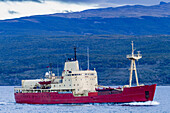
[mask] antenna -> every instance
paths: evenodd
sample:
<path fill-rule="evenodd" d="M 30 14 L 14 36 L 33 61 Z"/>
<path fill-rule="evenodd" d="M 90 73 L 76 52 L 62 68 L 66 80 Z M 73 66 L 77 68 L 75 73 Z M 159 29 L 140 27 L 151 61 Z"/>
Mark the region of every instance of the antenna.
<path fill-rule="evenodd" d="M 65 58 L 65 61 L 67 61 L 67 54 L 64 54 Z"/>
<path fill-rule="evenodd" d="M 52 63 L 48 64 L 50 65 L 49 69 L 50 67 L 50 76 L 52 73 Z"/>
<path fill-rule="evenodd" d="M 134 53 L 133 42 L 133 40 L 131 44 L 132 46 L 132 56 Z"/>
<path fill-rule="evenodd" d="M 76 52 L 76 46 L 74 46 L 74 48 L 75 60 L 77 60 L 76 54 L 77 50 Z"/>
<path fill-rule="evenodd" d="M 87 68 L 89 71 L 89 47 L 87 47 Z"/>
<path fill-rule="evenodd" d="M 52 63 L 49 63 L 49 79 L 52 75 Z"/>
<path fill-rule="evenodd" d="M 58 63 L 57 61 L 57 76 L 59 76 L 59 72 Z"/>

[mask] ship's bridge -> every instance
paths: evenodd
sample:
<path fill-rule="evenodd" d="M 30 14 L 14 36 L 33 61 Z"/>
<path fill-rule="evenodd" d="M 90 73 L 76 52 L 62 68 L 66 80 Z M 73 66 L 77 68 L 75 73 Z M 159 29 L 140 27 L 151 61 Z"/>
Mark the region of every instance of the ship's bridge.
<path fill-rule="evenodd" d="M 63 71 L 62 76 L 80 76 L 93 75 L 97 75 L 97 74 L 96 70 L 82 70 L 78 71 Z"/>
<path fill-rule="evenodd" d="M 65 63 L 64 70 L 65 71 L 79 71 L 79 65 L 78 61 L 73 59 L 73 60 L 68 59 Z"/>
<path fill-rule="evenodd" d="M 69 58 L 65 63 L 64 70 L 62 74 L 62 76 L 73 76 L 88 75 L 97 75 L 97 71 L 96 73 L 95 69 L 93 70 L 79 70 L 79 65 L 78 60 L 72 59 Z"/>

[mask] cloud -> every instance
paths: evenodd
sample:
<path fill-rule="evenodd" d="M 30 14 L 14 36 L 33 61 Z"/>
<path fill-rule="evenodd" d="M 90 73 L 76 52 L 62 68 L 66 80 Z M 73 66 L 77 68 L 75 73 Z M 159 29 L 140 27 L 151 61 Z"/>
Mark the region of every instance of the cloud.
<path fill-rule="evenodd" d="M 113 2 L 117 4 L 132 4 L 145 5 L 149 5 L 158 4 L 162 1 L 166 2 L 170 2 L 170 0 L 107 0 L 107 2 Z"/>
<path fill-rule="evenodd" d="M 160 3 L 162 1 L 166 2 L 170 2 L 170 0 L 54 0 L 57 1 L 68 3 L 83 4 L 96 4 L 97 7 L 114 7 L 126 5 L 156 5 Z"/>
<path fill-rule="evenodd" d="M 95 6 L 91 5 L 84 5 L 69 3 L 56 2 L 52 1 L 48 1 L 41 3 L 33 2 L 29 1 L 25 2 L 14 2 L 9 1 L 5 2 L 0 2 L 0 20 L 10 19 L 15 18 L 23 17 L 27 16 L 38 15 L 52 14 L 57 13 L 64 13 L 71 12 L 82 11 L 88 9 L 92 9 L 96 8 Z"/>
<path fill-rule="evenodd" d="M 104 5 L 107 4 L 113 4 L 120 5 L 127 4 L 142 5 L 151 5 L 158 4 L 162 1 L 166 2 L 170 2 L 170 0 L 54 0 L 57 1 L 65 2 L 76 3 L 85 3 L 89 4 L 93 3 L 100 4 L 101 7 L 103 3 Z"/>
<path fill-rule="evenodd" d="M 144 5 L 151 5 L 158 4 L 162 1 L 166 2 L 170 2 L 170 0 L 0 0 L 1 1 L 11 1 L 15 2 L 15 1 L 19 2 L 23 2 L 28 1 L 26 2 L 30 1 L 39 3 L 43 3 L 49 1 L 55 1 L 65 3 L 81 4 L 96 4 L 96 5 L 104 7 L 105 6 L 112 6 L 113 4 L 113 8 L 115 6 L 125 5 L 123 4 L 127 4 L 131 5 L 129 4 Z"/>
<path fill-rule="evenodd" d="M 108 1 L 106 0 L 55 0 L 58 1 L 64 2 L 77 3 L 102 3 Z"/>
<path fill-rule="evenodd" d="M 8 1 L 13 2 L 31 2 L 29 1 L 33 2 L 37 2 L 42 3 L 52 1 L 60 2 L 69 3 L 79 4 L 82 3 L 88 4 L 97 3 L 101 3 L 106 1 L 108 0 L 0 0 L 1 1 L 6 2 L 10 2 Z"/>
<path fill-rule="evenodd" d="M 24 1 L 35 2 L 41 3 L 46 0 L 0 0 L 0 2 L 26 2 Z"/>

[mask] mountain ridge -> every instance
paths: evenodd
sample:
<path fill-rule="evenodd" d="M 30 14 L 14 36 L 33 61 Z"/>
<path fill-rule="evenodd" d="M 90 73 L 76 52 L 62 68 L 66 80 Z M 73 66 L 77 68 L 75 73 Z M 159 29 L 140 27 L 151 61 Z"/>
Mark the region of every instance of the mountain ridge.
<path fill-rule="evenodd" d="M 89 9 L 77 12 L 73 12 L 65 11 L 68 13 L 60 13 L 48 14 L 44 14 L 44 16 L 50 16 L 66 18 L 88 18 L 93 17 L 110 18 L 128 18 L 130 17 L 139 18 L 143 16 L 161 17 L 169 17 L 170 15 L 170 2 L 166 3 L 167 2 L 160 2 L 160 4 L 156 5 L 147 6 L 141 5 L 128 5 L 116 7 L 99 8 L 95 9 Z M 8 10 L 8 13 L 13 14 L 18 13 L 17 11 L 13 10 Z M 11 20 L 16 19 L 23 18 L 25 17 L 18 17 L 20 18 L 6 19 L 4 20 Z M 30 17 L 39 16 L 41 15 L 34 15 L 30 16 L 24 16 L 26 17 Z M 36 1 L 38 0 L 34 0 Z"/>
<path fill-rule="evenodd" d="M 129 5 L 118 7 L 98 8 L 100 9 L 90 9 L 79 12 L 65 13 L 61 13 L 51 14 L 50 16 L 62 17 L 67 18 L 80 18 L 97 17 L 107 18 L 128 17 L 140 17 L 145 16 L 162 17 L 169 17 L 170 15 L 170 2 L 166 3 L 167 2 L 160 2 L 160 4 L 158 5 L 147 6 L 139 5 Z"/>
<path fill-rule="evenodd" d="M 169 31 L 170 27 L 170 18 L 168 17 L 154 17 L 126 18 L 103 18 L 99 17 L 83 18 L 66 18 L 50 16 L 44 15 L 46 16 L 40 16 L 24 17 L 19 19 L 15 19 L 3 21 L 0 21 L 0 34 L 3 35 L 42 35 L 43 33 L 44 37 L 46 35 L 100 35 L 104 34 L 115 35 L 154 35 L 158 35 L 162 34 L 169 35 L 170 33 Z"/>

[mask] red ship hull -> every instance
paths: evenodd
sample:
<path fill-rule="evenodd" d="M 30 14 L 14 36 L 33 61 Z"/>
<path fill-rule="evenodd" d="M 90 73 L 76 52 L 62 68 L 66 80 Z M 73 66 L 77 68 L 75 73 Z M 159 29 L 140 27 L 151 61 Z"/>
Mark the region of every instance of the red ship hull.
<path fill-rule="evenodd" d="M 81 96 L 77 97 L 72 94 L 73 93 L 65 94 L 60 94 L 56 92 L 52 92 L 34 93 L 15 93 L 15 97 L 16 103 L 20 103 L 35 104 L 75 104 L 94 103 L 116 103 L 133 102 L 137 102 L 152 101 L 154 97 L 156 86 L 156 84 L 152 84 L 154 85 L 136 86 L 137 87 L 124 88 L 123 91 L 115 93 L 111 92 L 113 91 L 94 92 L 89 93 L 88 96 Z"/>

